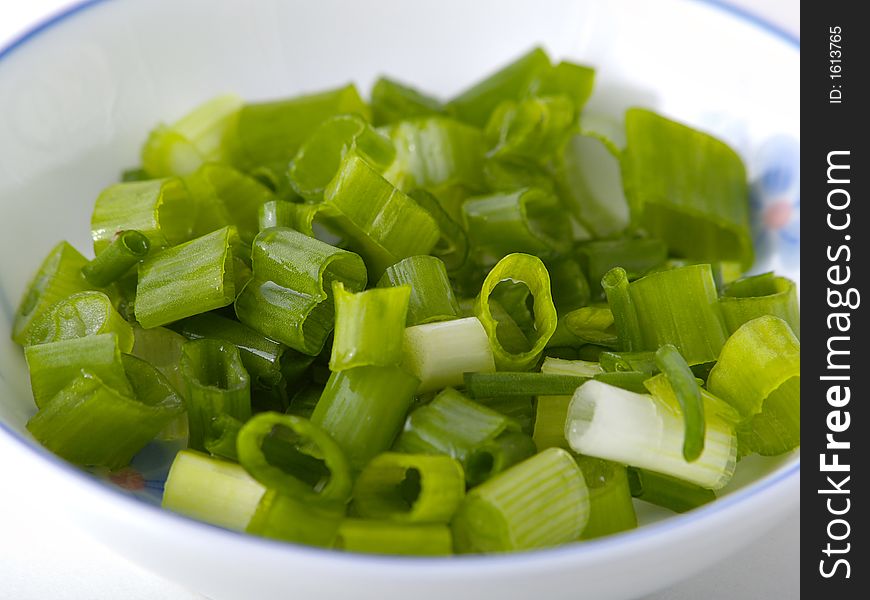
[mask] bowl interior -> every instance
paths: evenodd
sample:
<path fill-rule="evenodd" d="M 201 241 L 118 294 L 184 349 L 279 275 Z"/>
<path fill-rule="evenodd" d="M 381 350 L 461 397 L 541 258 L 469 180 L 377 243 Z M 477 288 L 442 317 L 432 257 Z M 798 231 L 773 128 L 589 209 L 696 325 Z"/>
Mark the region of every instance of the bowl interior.
<path fill-rule="evenodd" d="M 137 165 L 139 147 L 154 123 L 176 118 L 203 99 L 230 91 L 252 100 L 280 97 L 355 81 L 365 94 L 379 73 L 389 75 L 446 97 L 537 43 L 555 56 L 590 64 L 598 70 L 596 90 L 587 111 L 616 116 L 631 104 L 648 106 L 724 137 L 744 156 L 752 183 L 759 271 L 774 269 L 799 281 L 799 50 L 787 42 L 704 3 L 670 0 L 655 3 L 627 0 L 606 2 L 557 0 L 545 4 L 511 1 L 405 3 L 400 0 L 365 3 L 331 0 L 308 4 L 264 0 L 256 3 L 160 0 L 145 1 L 92 2 L 84 9 L 0 56 L 0 421 L 6 428 L 0 435 L 26 434 L 23 424 L 35 412 L 21 350 L 10 341 L 11 318 L 29 278 L 49 249 L 63 238 L 90 256 L 89 219 L 93 201 L 102 188 L 118 179 L 121 169 Z M 743 487 L 798 460 L 793 456 L 742 465 L 732 489 Z"/>

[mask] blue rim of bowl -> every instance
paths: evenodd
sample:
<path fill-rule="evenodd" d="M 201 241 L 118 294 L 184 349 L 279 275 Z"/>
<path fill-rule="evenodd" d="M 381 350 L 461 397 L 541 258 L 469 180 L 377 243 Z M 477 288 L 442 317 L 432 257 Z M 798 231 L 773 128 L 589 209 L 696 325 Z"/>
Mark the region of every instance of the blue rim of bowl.
<path fill-rule="evenodd" d="M 90 489 L 113 495 L 128 506 L 151 511 L 155 517 L 229 535 L 237 541 L 265 546 L 287 552 L 303 551 L 308 555 L 319 555 L 332 561 L 387 566 L 412 563 L 419 566 L 431 564 L 441 568 L 448 566 L 453 569 L 512 568 L 519 562 L 526 564 L 530 562 L 548 561 L 556 557 L 580 556 L 598 553 L 615 546 L 657 537 L 672 531 L 685 529 L 695 522 L 726 510 L 776 486 L 800 473 L 800 458 L 787 468 L 716 500 L 710 505 L 627 532 L 599 539 L 547 549 L 492 556 L 468 555 L 460 561 L 449 558 L 395 557 L 346 553 L 263 538 L 223 528 L 152 506 L 101 482 L 42 447 L 29 441 L 0 421 L 0 429 L 24 448 L 45 459 L 88 485 Z M 0 61 L 28 42 L 47 30 L 94 6 L 107 3 L 112 0 L 86 0 L 60 11 L 36 24 L 0 50 Z M 800 39 L 794 35 L 751 12 L 729 4 L 723 0 L 692 0 L 700 4 L 705 4 L 746 22 L 800 50 Z"/>

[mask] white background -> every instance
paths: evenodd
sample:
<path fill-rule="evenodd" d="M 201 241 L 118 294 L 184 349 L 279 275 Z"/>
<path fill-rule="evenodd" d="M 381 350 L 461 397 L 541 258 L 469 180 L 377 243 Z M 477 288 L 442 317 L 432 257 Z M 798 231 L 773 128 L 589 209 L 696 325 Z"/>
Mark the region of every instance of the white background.
<path fill-rule="evenodd" d="M 8 484 L 27 480 L 27 474 L 17 471 L 16 464 L 6 464 L 0 455 L 5 484 L 0 489 L 0 600 L 204 600 L 202 596 L 151 574 L 97 543 L 52 512 L 52 505 L 63 501 L 62 497 L 36 498 L 25 489 Z M 782 523 L 738 555 L 694 577 L 643 600 L 790 600 L 799 598 L 800 523 L 798 510 L 787 516 Z M 39 21 L 71 4 L 63 0 L 0 0 L 0 48 Z M 800 33 L 799 0 L 730 0 L 731 4 L 740 6 L 774 23 L 797 37 Z"/>

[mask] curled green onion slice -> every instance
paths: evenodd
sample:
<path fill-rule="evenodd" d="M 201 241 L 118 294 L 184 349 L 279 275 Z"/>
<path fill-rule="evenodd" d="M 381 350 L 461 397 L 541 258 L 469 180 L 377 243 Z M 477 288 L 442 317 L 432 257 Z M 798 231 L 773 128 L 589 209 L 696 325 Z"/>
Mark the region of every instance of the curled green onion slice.
<path fill-rule="evenodd" d="M 351 478 L 347 460 L 339 447 L 326 432 L 306 419 L 300 417 L 271 412 L 264 412 L 256 415 L 246 422 L 237 435 L 237 448 L 239 463 L 258 481 L 266 487 L 279 493 L 299 500 L 323 503 L 343 503 L 349 498 L 351 491 Z M 273 446 L 270 452 L 266 453 L 266 439 L 271 441 Z"/>

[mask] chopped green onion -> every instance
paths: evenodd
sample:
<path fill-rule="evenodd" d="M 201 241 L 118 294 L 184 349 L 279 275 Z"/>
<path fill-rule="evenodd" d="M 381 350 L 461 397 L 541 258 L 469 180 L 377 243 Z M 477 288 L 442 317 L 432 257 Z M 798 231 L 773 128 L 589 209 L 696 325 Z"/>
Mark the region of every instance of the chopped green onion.
<path fill-rule="evenodd" d="M 788 324 L 780 318 L 768 315 L 748 321 L 735 331 L 724 345 L 718 361 L 709 374 L 708 389 L 738 410 L 743 421 L 739 429 L 741 440 L 752 450 L 764 455 L 777 455 L 791 450 L 800 445 L 800 344 Z"/>
<path fill-rule="evenodd" d="M 451 388 L 446 388 L 429 403 L 416 409 L 409 415 L 402 432 L 394 445 L 394 450 L 406 453 L 437 454 L 446 454 L 455 458 L 467 466 L 467 460 L 472 452 L 507 430 L 518 430 L 520 426 L 503 415 L 470 400 L 459 392 Z"/>
<path fill-rule="evenodd" d="M 713 501 L 717 498 L 713 491 L 676 478 L 643 469 L 628 468 L 628 477 L 632 496 L 649 503 L 666 508 L 678 513 L 683 513 Z"/>
<path fill-rule="evenodd" d="M 721 308 L 729 333 L 733 333 L 743 324 L 755 318 L 766 315 L 771 315 L 781 318 L 789 324 L 798 339 L 800 338 L 800 316 L 796 286 L 794 282 L 784 277 L 778 277 L 771 273 L 765 273 L 734 281 L 727 286 L 719 300 Z"/>
<path fill-rule="evenodd" d="M 553 396 L 538 396 L 536 406 L 536 412 L 533 439 L 539 451 L 552 447 L 570 449 L 565 436 L 565 426 L 572 395 L 555 395 Z"/>
<path fill-rule="evenodd" d="M 93 289 L 83 276 L 81 270 L 89 261 L 67 242 L 59 242 L 46 257 L 26 289 L 15 313 L 12 331 L 12 340 L 19 344 L 26 345 L 32 325 L 57 302 L 72 294 Z"/>
<path fill-rule="evenodd" d="M 639 278 L 654 269 L 663 265 L 667 258 L 667 248 L 659 239 L 641 239 L 627 238 L 616 240 L 600 240 L 581 243 L 577 249 L 578 259 L 589 279 L 592 296 L 598 298 L 604 292 L 602 279 L 612 268 L 619 267 L 625 269 L 628 280 L 632 281 Z"/>
<path fill-rule="evenodd" d="M 284 345 L 265 336 L 237 321 L 220 316 L 212 311 L 187 318 L 174 324 L 173 328 L 187 339 L 194 340 L 206 338 L 225 341 L 235 346 L 239 351 L 242 364 L 250 376 L 252 385 L 268 388 L 278 386 L 282 379 L 282 357 L 287 349 Z"/>
<path fill-rule="evenodd" d="M 242 242 L 249 247 L 259 230 L 258 223 L 258 215 L 261 207 L 275 198 L 271 190 L 256 180 L 226 165 L 209 163 L 202 166 L 184 179 L 191 198 L 198 206 L 197 220 L 194 228 L 196 235 L 204 235 L 229 224 L 235 227 Z"/>
<path fill-rule="evenodd" d="M 231 243 L 232 231 L 228 226 L 214 232 L 180 245 L 162 251 L 150 257 L 140 264 L 135 306 L 135 316 L 143 327 L 149 328 L 167 324 L 181 319 L 231 304 L 235 297 L 235 289 Z"/>
<path fill-rule="evenodd" d="M 608 306 L 586 306 L 565 314 L 562 320 L 567 331 L 584 343 L 589 343 L 612 347 L 620 342 L 614 326 L 614 315 Z"/>
<path fill-rule="evenodd" d="M 127 373 L 135 386 L 138 396 L 128 395 L 104 383 L 94 372 L 84 368 L 50 399 L 28 423 L 27 428 L 36 439 L 51 451 L 69 461 L 81 465 L 103 466 L 113 470 L 124 466 L 169 423 L 183 411 L 181 400 L 169 383 L 147 363 L 133 357 L 126 357 L 125 366 L 129 366 Z"/>
<path fill-rule="evenodd" d="M 36 405 L 41 408 L 74 379 L 79 377 L 82 369 L 87 369 L 91 378 L 98 378 L 100 385 L 108 387 L 125 396 L 133 396 L 133 391 L 127 379 L 122 362 L 118 336 L 114 332 L 97 335 L 66 339 L 59 341 L 25 347 L 25 356 L 30 374 L 31 388 Z M 83 389 L 94 390 L 95 385 L 82 385 Z"/>
<path fill-rule="evenodd" d="M 480 398 L 476 401 L 484 406 L 504 415 L 508 417 L 519 424 L 521 432 L 531 435 L 534 428 L 535 413 L 534 398 L 531 396 L 505 396 L 503 397 Z"/>
<path fill-rule="evenodd" d="M 569 258 L 561 258 L 545 262 L 547 268 L 550 275 L 553 300 L 559 316 L 588 305 L 591 298 L 591 290 L 589 281 L 580 265 L 576 260 Z"/>
<path fill-rule="evenodd" d="M 324 120 L 339 114 L 358 114 L 368 119 L 370 112 L 353 84 L 320 93 L 295 97 L 290 99 L 243 105 L 227 133 L 226 147 L 232 162 L 246 172 L 260 166 L 282 173 L 299 148 Z"/>
<path fill-rule="evenodd" d="M 601 281 L 618 335 L 618 344 L 621 349 L 627 351 L 638 351 L 644 346 L 643 336 L 637 312 L 637 308 L 631 295 L 627 273 L 622 267 L 615 267 L 604 275 Z"/>
<path fill-rule="evenodd" d="M 211 421 L 222 414 L 227 414 L 243 422 L 250 418 L 251 412 L 250 379 L 242 363 L 238 349 L 231 343 L 215 339 L 201 339 L 188 342 L 183 346 L 180 369 L 186 385 L 185 401 L 189 422 L 189 448 L 203 451 Z"/>
<path fill-rule="evenodd" d="M 388 288 L 406 285 L 410 290 L 410 294 L 406 325 L 410 326 L 458 318 L 459 308 L 453 293 L 444 263 L 435 256 L 412 256 L 404 259 L 386 269 L 378 284 L 379 288 Z"/>
<path fill-rule="evenodd" d="M 357 519 L 346 519 L 339 527 L 334 548 L 347 551 L 380 554 L 427 556 L 440 556 L 452 554 L 452 542 L 451 531 L 447 526 L 439 524 L 407 524 Z"/>
<path fill-rule="evenodd" d="M 565 95 L 571 100 L 578 115 L 592 93 L 595 79 L 595 69 L 566 61 L 562 61 L 552 67 L 549 71 L 545 71 L 533 87 L 534 94 L 541 96 Z"/>
<path fill-rule="evenodd" d="M 359 475 L 354 488 L 354 507 L 360 516 L 370 519 L 380 519 L 406 523 L 448 523 L 465 494 L 465 481 L 462 465 L 450 456 L 401 454 L 388 452 L 379 455 L 370 461 Z"/>
<path fill-rule="evenodd" d="M 73 294 L 58 302 L 34 321 L 30 329 L 26 345 L 42 344 L 82 337 L 111 333 L 116 334 L 121 352 L 130 352 L 134 344 L 133 328 L 114 308 L 110 299 L 103 292 L 88 291 Z"/>
<path fill-rule="evenodd" d="M 152 131 L 142 150 L 142 163 L 144 171 L 153 177 L 161 177 L 171 175 L 185 175 L 194 171 L 204 162 L 224 159 L 222 144 L 226 129 L 242 105 L 242 99 L 233 95 L 223 95 L 215 98 L 199 106 L 170 126 L 160 125 Z"/>
<path fill-rule="evenodd" d="M 205 436 L 204 447 L 211 455 L 238 463 L 237 444 L 237 437 L 240 430 L 243 425 L 241 421 L 230 415 L 225 413 L 221 413 L 210 422 L 209 428 Z"/>
<path fill-rule="evenodd" d="M 409 197 L 386 180 L 367 162 L 355 152 L 349 152 L 341 161 L 336 175 L 324 190 L 324 208 L 320 214 L 324 217 L 326 225 L 344 237 L 349 247 L 360 254 L 373 274 L 379 277 L 387 267 L 406 257 L 429 253 L 441 237 L 435 220 Z"/>
<path fill-rule="evenodd" d="M 444 113 L 444 108 L 441 102 L 410 87 L 385 77 L 380 77 L 375 83 L 371 91 L 371 105 L 374 125 L 381 126 L 416 117 L 432 116 Z"/>
<path fill-rule="evenodd" d="M 539 189 L 532 188 L 506 193 L 501 193 L 468 199 L 462 206 L 464 223 L 473 247 L 487 258 L 497 260 L 512 252 L 525 252 L 538 255 L 551 255 L 566 250 L 566 245 L 570 240 L 570 222 L 561 217 L 562 209 L 558 199 L 554 195 Z"/>
<path fill-rule="evenodd" d="M 332 371 L 341 371 L 357 367 L 372 366 L 387 367 L 400 365 L 403 355 L 403 338 L 411 288 L 406 286 L 372 289 L 356 293 L 347 292 L 341 282 L 334 282 L 333 287 L 335 306 L 335 332 L 329 366 Z"/>
<path fill-rule="evenodd" d="M 626 390 L 642 394 L 646 393 L 647 389 L 645 383 L 650 377 L 649 373 L 642 371 L 617 371 L 615 372 L 606 372 L 597 374 L 594 378 L 595 380 Z"/>
<path fill-rule="evenodd" d="M 91 232 L 95 252 L 98 256 L 114 241 L 117 234 L 122 231 L 135 230 L 145 235 L 149 240 L 152 252 L 187 241 L 192 238 L 197 214 L 197 204 L 191 201 L 182 179 L 171 177 L 140 182 L 114 184 L 105 189 L 97 198 L 91 218 Z"/>
<path fill-rule="evenodd" d="M 358 367 L 332 373 L 311 417 L 311 421 L 328 433 L 345 453 L 352 468 L 361 469 L 373 457 L 389 448 L 400 431 L 418 385 L 418 380 L 398 367 Z"/>
<path fill-rule="evenodd" d="M 481 398 L 513 396 L 562 395 L 572 395 L 579 386 L 590 378 L 581 376 L 541 373 L 509 372 L 499 372 L 497 373 L 464 373 L 465 392 L 473 399 Z"/>
<path fill-rule="evenodd" d="M 178 452 L 172 464 L 165 484 L 162 504 L 162 508 L 232 530 L 244 531 L 255 512 L 266 489 L 237 464 L 213 458 L 191 450 L 183 450 Z"/>
<path fill-rule="evenodd" d="M 599 363 L 602 369 L 607 372 L 615 372 L 638 371 L 648 373 L 652 375 L 660 370 L 656 363 L 656 353 L 650 351 L 628 352 L 617 352 L 607 351 L 600 354 Z"/>
<path fill-rule="evenodd" d="M 120 181 L 123 182 L 132 182 L 143 181 L 154 178 L 142 168 L 130 168 L 122 171 Z"/>
<path fill-rule="evenodd" d="M 535 48 L 463 92 L 448 103 L 447 107 L 449 112 L 458 118 L 478 127 L 483 127 L 498 104 L 507 99 L 517 99 L 522 97 L 546 74 L 552 69 L 550 60 L 545 51 L 540 48 Z"/>
<path fill-rule="evenodd" d="M 496 264 L 487 276 L 474 306 L 475 313 L 486 331 L 497 367 L 504 370 L 528 370 L 536 363 L 556 328 L 557 318 L 550 291 L 550 280 L 545 266 L 538 258 L 527 254 L 514 253 L 505 257 Z M 505 348 L 497 333 L 499 323 L 493 316 L 489 298 L 498 284 L 503 281 L 511 281 L 525 284 L 533 297 L 534 329 L 533 339 L 529 340 L 531 346 L 527 351 L 512 352 Z"/>
<path fill-rule="evenodd" d="M 516 464 L 534 455 L 537 451 L 536 444 L 528 434 L 517 431 L 505 431 L 496 437 L 481 444 L 472 449 L 464 461 L 467 481 L 470 486 L 475 486 L 489 479 Z"/>
<path fill-rule="evenodd" d="M 179 334 L 166 328 L 160 327 L 149 329 L 133 326 L 134 341 L 131 354 L 146 361 L 157 369 L 182 395 L 186 394 L 186 384 L 180 368 L 182 349 L 187 340 Z"/>
<path fill-rule="evenodd" d="M 492 113 L 485 127 L 485 136 L 490 147 L 489 156 L 500 158 L 508 157 L 529 160 L 545 161 L 555 155 L 560 154 L 569 138 L 575 131 L 575 106 L 569 98 L 563 95 L 533 97 L 518 101 L 506 100 L 498 105 Z"/>
<path fill-rule="evenodd" d="M 450 202 L 435 190 L 445 191 L 453 189 L 483 190 L 482 167 L 485 151 L 485 140 L 481 130 L 452 119 L 438 116 L 414 119 L 397 123 L 389 128 L 388 132 L 396 151 L 396 160 L 383 176 L 400 189 L 427 188 L 441 199 L 443 208 L 454 220 L 460 220 L 457 201 Z"/>
<path fill-rule="evenodd" d="M 701 390 L 692 372 L 686 362 L 674 346 L 669 343 L 660 347 L 655 354 L 655 363 L 666 378 L 679 404 L 685 423 L 685 428 L 683 448 L 683 456 L 689 462 L 696 461 L 704 450 L 705 427 L 704 406 L 701 394 Z"/>
<path fill-rule="evenodd" d="M 320 202 L 323 198 L 324 190 L 339 170 L 342 160 L 347 153 L 352 151 L 379 172 L 383 172 L 395 159 L 395 150 L 390 140 L 376 131 L 360 115 L 339 115 L 323 122 L 301 146 L 289 166 L 288 175 L 294 190 L 309 202 Z"/>
<path fill-rule="evenodd" d="M 665 242 L 671 252 L 679 256 L 706 261 L 732 260 L 740 262 L 745 270 L 753 263 L 752 239 L 749 223 L 748 189 L 745 168 L 739 156 L 723 142 L 709 135 L 668 119 L 648 110 L 633 108 L 625 113 L 627 143 L 622 162 L 624 188 L 634 214 L 645 229 Z"/>
<path fill-rule="evenodd" d="M 144 234 L 134 230 L 118 232 L 113 242 L 108 246 L 92 261 L 82 268 L 83 274 L 90 284 L 96 287 L 105 287 L 117 281 L 146 256 L 150 249 L 150 242 Z"/>
<path fill-rule="evenodd" d="M 577 390 L 569 407 L 565 431 L 567 440 L 574 451 L 587 455 L 660 472 L 684 479 L 710 489 L 718 489 L 725 485 L 733 473 L 736 462 L 736 438 L 732 424 L 719 416 L 715 411 L 707 411 L 704 450 L 698 459 L 690 463 L 682 455 L 685 427 L 678 403 L 662 395 L 650 396 L 629 391 L 597 381 L 589 381 Z"/>
<path fill-rule="evenodd" d="M 349 290 L 358 291 L 364 288 L 366 281 L 365 265 L 358 255 L 331 246 L 289 228 L 274 228 L 262 231 L 254 241 L 252 256 L 254 279 L 249 282 L 236 299 L 235 308 L 239 320 L 268 337 L 306 354 L 315 355 L 319 353 L 334 325 L 334 305 L 332 301 L 332 281 L 341 281 Z"/>
<path fill-rule="evenodd" d="M 465 266 L 468 255 L 468 242 L 467 235 L 460 224 L 451 217 L 442 207 L 438 199 L 433 194 L 423 189 L 417 188 L 410 191 L 408 195 L 422 208 L 427 211 L 437 223 L 441 237 L 430 253 L 443 261 L 448 272 L 455 273 Z"/>
<path fill-rule="evenodd" d="M 461 319 L 418 325 L 406 328 L 404 334 L 405 367 L 420 380 L 419 393 L 431 392 L 450 386 L 462 386 L 464 372 L 494 372 L 495 368 L 493 354 L 486 331 L 479 320 L 474 316 Z"/>
<path fill-rule="evenodd" d="M 291 398 L 288 409 L 286 413 L 310 419 L 313 412 L 322 395 L 324 388 L 324 384 L 308 382 L 302 385 Z"/>
<path fill-rule="evenodd" d="M 469 491 L 452 522 L 455 548 L 460 553 L 487 553 L 545 548 L 578 539 L 588 522 L 590 505 L 588 489 L 581 472 L 573 458 L 568 452 L 557 448 L 550 448 L 501 473 Z"/>
<path fill-rule="evenodd" d="M 726 339 L 726 331 L 718 300 L 718 295 L 709 264 L 688 266 L 651 274 L 631 283 L 629 290 L 632 302 L 635 308 L 644 344 L 641 348 L 626 348 L 630 350 L 653 350 L 665 344 L 674 344 L 690 366 L 715 361 Z"/>
<path fill-rule="evenodd" d="M 581 124 L 583 131 L 569 140 L 561 156 L 557 161 L 555 179 L 563 202 L 573 217 L 596 238 L 607 238 L 623 232 L 629 226 L 629 210 L 623 189 L 620 164 L 621 150 L 607 137 L 588 129 L 589 115 L 584 115 Z"/>
<path fill-rule="evenodd" d="M 321 428 L 304 418 L 272 412 L 264 412 L 256 415 L 246 422 L 237 435 L 237 450 L 239 462 L 252 476 L 269 489 L 305 502 L 317 501 L 322 504 L 343 503 L 349 498 L 351 491 L 351 476 L 345 455 L 333 439 Z M 273 451 L 266 453 L 268 440 Z"/>
<path fill-rule="evenodd" d="M 297 224 L 296 217 L 298 211 L 301 207 L 294 203 L 283 200 L 270 200 L 261 204 L 258 210 L 258 227 L 260 231 L 273 227 L 289 227 L 293 228 Z M 303 230 L 303 233 L 309 233 Z"/>
<path fill-rule="evenodd" d="M 541 372 L 546 374 L 565 375 L 590 378 L 602 373 L 602 367 L 598 362 L 594 362 L 583 360 L 569 360 L 547 357 L 544 361 L 541 368 Z"/>
<path fill-rule="evenodd" d="M 589 520 L 582 534 L 582 539 L 592 539 L 636 528 L 637 518 L 633 505 L 629 477 L 625 466 L 591 457 L 579 456 L 576 458 L 589 491 Z"/>
<path fill-rule="evenodd" d="M 322 504 L 313 504 L 282 493 L 276 490 L 267 490 L 261 499 L 247 527 L 246 532 L 265 537 L 321 547 L 330 547 L 334 542 L 345 512 L 342 504 L 334 502 Z"/>

